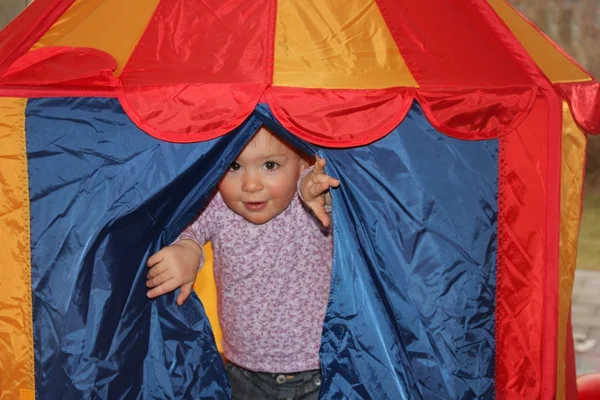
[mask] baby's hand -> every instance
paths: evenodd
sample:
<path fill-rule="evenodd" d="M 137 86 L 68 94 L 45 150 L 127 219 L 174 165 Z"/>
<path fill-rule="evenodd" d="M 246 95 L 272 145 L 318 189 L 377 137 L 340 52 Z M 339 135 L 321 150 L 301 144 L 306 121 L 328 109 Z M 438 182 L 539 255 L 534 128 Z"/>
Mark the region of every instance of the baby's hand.
<path fill-rule="evenodd" d="M 325 206 L 331 206 L 331 196 L 328 190 L 332 187 L 338 187 L 340 183 L 338 180 L 329 176 L 324 173 L 324 168 L 326 164 L 326 160 L 317 156 L 317 160 L 315 164 L 312 172 L 305 176 L 300 184 L 300 194 L 305 203 L 326 228 L 330 223 L 330 217 L 325 210 Z"/>
<path fill-rule="evenodd" d="M 147 280 L 146 285 L 152 289 L 147 292 L 148 298 L 154 298 L 174 290 L 180 286 L 181 291 L 177 298 L 177 303 L 181 306 L 191 293 L 197 274 L 202 255 L 202 249 L 197 243 L 191 240 L 182 240 L 172 245 L 164 248 L 148 258 L 147 266 L 151 269 L 147 275 Z"/>

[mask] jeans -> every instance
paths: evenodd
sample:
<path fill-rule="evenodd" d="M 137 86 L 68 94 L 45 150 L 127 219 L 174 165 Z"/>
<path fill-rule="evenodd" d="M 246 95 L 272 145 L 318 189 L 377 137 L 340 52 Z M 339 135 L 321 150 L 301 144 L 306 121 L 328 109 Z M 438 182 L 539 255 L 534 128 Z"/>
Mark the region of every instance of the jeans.
<path fill-rule="evenodd" d="M 232 400 L 269 400 L 273 399 L 306 400 L 318 400 L 321 381 L 321 375 L 320 370 L 314 370 L 295 373 L 281 373 L 283 374 L 256 372 L 250 371 L 231 363 L 227 363 L 225 368 L 230 380 L 232 391 Z"/>

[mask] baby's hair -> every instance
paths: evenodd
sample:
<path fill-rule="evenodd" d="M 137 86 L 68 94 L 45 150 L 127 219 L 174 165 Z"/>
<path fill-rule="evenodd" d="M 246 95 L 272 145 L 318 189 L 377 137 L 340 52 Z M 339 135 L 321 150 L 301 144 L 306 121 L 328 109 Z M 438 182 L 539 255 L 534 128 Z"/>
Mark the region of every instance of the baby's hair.
<path fill-rule="evenodd" d="M 259 132 L 263 129 L 270 134 L 267 140 L 271 140 L 275 139 L 282 144 L 289 148 L 301 158 L 310 165 L 314 164 L 315 160 L 315 157 L 294 146 L 279 136 L 272 132 L 269 128 L 264 125 L 262 125 L 257 131 L 253 137 L 252 137 L 247 145 L 252 147 L 256 146 L 256 138 Z"/>

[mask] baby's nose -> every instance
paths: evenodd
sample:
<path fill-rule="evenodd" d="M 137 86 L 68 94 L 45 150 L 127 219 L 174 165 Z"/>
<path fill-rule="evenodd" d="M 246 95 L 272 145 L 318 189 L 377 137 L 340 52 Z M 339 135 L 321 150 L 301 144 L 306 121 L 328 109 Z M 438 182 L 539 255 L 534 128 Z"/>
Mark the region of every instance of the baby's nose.
<path fill-rule="evenodd" d="M 243 183 L 242 188 L 245 191 L 251 191 L 249 192 L 260 191 L 262 188 L 262 183 L 260 177 L 253 173 L 247 173 L 249 174 L 245 174 Z"/>

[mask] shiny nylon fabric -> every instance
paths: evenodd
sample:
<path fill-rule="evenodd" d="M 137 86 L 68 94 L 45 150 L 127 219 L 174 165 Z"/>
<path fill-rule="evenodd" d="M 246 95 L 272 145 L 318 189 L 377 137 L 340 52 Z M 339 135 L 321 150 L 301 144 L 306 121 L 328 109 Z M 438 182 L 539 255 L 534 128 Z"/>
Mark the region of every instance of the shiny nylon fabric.
<path fill-rule="evenodd" d="M 26 123 L 31 203 L 31 245 L 36 385 L 39 399 L 80 398 L 122 399 L 227 398 L 229 387 L 210 327 L 200 303 L 195 298 L 180 308 L 174 303 L 174 293 L 149 302 L 145 294 L 146 258 L 172 240 L 190 221 L 206 199 L 209 191 L 232 158 L 259 125 L 253 118 L 239 131 L 218 140 L 190 145 L 172 144 L 156 140 L 136 128 L 127 117 L 115 99 L 58 98 L 31 100 L 28 106 Z"/>
<path fill-rule="evenodd" d="M 574 363 L 574 352 L 573 345 L 567 338 L 572 336 L 570 317 L 572 295 L 577 257 L 577 245 L 579 234 L 582 210 L 581 202 L 583 189 L 587 140 L 584 132 L 576 124 L 567 103 L 563 101 L 562 161 L 561 168 L 561 203 L 559 284 L 558 347 L 558 359 L 565 357 L 566 361 L 557 363 L 557 385 L 556 396 L 557 400 L 576 398 L 576 371 Z"/>
<path fill-rule="evenodd" d="M 495 297 L 498 163 L 498 141 L 463 141 L 447 137 L 434 130 L 426 120 L 420 107 L 415 103 L 403 123 L 383 139 L 364 147 L 340 150 L 317 148 L 319 154 L 327 158 L 328 172 L 341 180 L 341 189 L 333 191 L 334 240 L 335 244 L 331 295 L 325 322 L 321 352 L 324 382 L 321 394 L 324 399 L 352 398 L 375 399 L 490 399 L 494 397 L 495 351 L 494 321 Z M 263 121 L 283 134 L 264 106 L 259 106 Z"/>
<path fill-rule="evenodd" d="M 489 6 L 483 1 L 454 6 L 440 0 L 425 0 L 421 2 L 392 2 L 385 0 L 353 0 L 344 2 L 256 1 L 227 1 L 153 0 L 138 13 L 135 6 L 120 7 L 113 0 L 74 3 L 52 28 L 54 32 L 25 56 L 33 64 L 0 82 L 5 90 L 33 90 L 36 95 L 110 96 L 117 94 L 128 115 L 142 130 L 166 141 L 185 142 L 204 141 L 227 134 L 245 121 L 263 94 L 280 122 L 291 132 L 305 140 L 324 146 L 347 147 L 363 145 L 384 136 L 401 121 L 403 113 L 389 111 L 399 103 L 410 104 L 415 92 L 431 123 L 440 131 L 464 139 L 493 139 L 512 131 L 529 111 L 527 99 L 535 98 L 535 85 L 549 85 L 541 72 Z M 136 21 L 125 30 L 118 30 L 124 41 L 99 39 L 94 24 L 112 9 L 119 14 L 106 37 L 115 35 L 114 27 L 124 23 L 124 14 Z M 51 58 L 44 57 L 48 41 L 75 53 Z M 101 62 L 89 52 L 72 46 L 88 46 L 106 53 L 106 62 Z M 88 67 L 94 66 L 82 78 L 81 63 L 85 58 Z M 67 37 L 59 41 L 61 29 Z M 384 126 L 370 121 L 385 121 Z M 197 98 L 206 100 L 198 105 Z"/>
<path fill-rule="evenodd" d="M 594 82 L 585 82 L 568 84 L 557 84 L 555 85 L 569 105 L 573 117 L 579 126 L 583 128 L 588 134 L 600 135 L 600 82 L 592 81 Z"/>
<path fill-rule="evenodd" d="M 70 6 L 74 0 L 36 0 L 36 2 L 30 5 L 21 13 L 6 27 L 0 31 L 0 75 L 17 59 L 29 50 L 34 44 Z"/>
<path fill-rule="evenodd" d="M 103 51 L 111 55 L 115 59 L 117 66 L 114 73 L 117 77 L 125 65 L 154 12 L 160 0 L 129 0 L 125 2 L 121 0 L 76 0 L 44 34 L 33 46 L 32 50 L 53 46 L 78 47 L 92 48 Z"/>
<path fill-rule="evenodd" d="M 228 387 L 206 317 L 195 297 L 179 310 L 172 294 L 149 303 L 144 294 L 145 257 L 173 239 L 200 208 L 211 186 L 259 125 L 258 119 L 300 146 L 327 156 L 329 172 L 342 180 L 343 189 L 334 192 L 335 250 L 333 282 L 324 329 L 321 357 L 325 376 L 321 398 L 440 398 L 445 399 L 492 398 L 494 391 L 494 319 L 496 238 L 497 141 L 461 142 L 438 133 L 428 124 L 420 108 L 414 104 L 403 124 L 382 140 L 362 148 L 338 150 L 310 148 L 285 132 L 262 104 L 240 130 L 215 141 L 190 145 L 177 145 L 156 141 L 135 128 L 114 99 L 63 99 L 33 100 L 27 110 L 28 151 L 31 184 L 32 258 L 37 392 L 40 398 L 63 398 L 95 395 L 100 398 L 173 398 L 184 395 L 206 398 L 227 398 Z"/>
<path fill-rule="evenodd" d="M 34 389 L 34 363 L 32 329 L 31 289 L 29 242 L 29 202 L 25 133 L 25 111 L 27 100 L 20 98 L 0 98 L 0 257 L 2 264 L 0 271 L 0 399 L 12 399 L 33 397 Z"/>
<path fill-rule="evenodd" d="M 496 292 L 496 391 L 498 399 L 553 399 L 556 392 L 557 357 L 559 250 L 560 207 L 560 150 L 562 130 L 561 115 L 551 111 L 561 111 L 559 98 L 553 93 L 540 93 L 531 112 L 518 129 L 500 139 L 499 183 L 498 196 L 498 250 Z"/>
<path fill-rule="evenodd" d="M 538 28 L 529 21 L 505 0 L 487 0 L 487 2 L 494 10 L 515 36 L 531 57 L 542 70 L 548 79 L 553 82 L 572 82 L 587 81 L 592 79 L 576 62 L 567 55 L 548 37 Z"/>
<path fill-rule="evenodd" d="M 352 1 L 278 1 L 275 32 L 274 69 L 273 82 L 274 86 L 337 89 L 341 88 L 368 89 L 399 87 L 414 87 L 419 86 L 412 76 L 389 31 L 374 0 Z"/>

